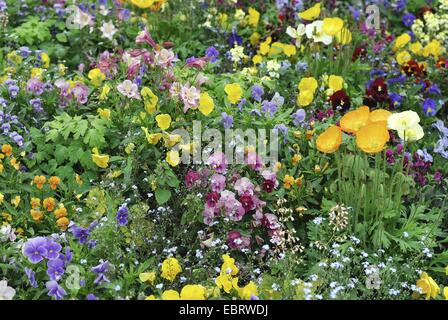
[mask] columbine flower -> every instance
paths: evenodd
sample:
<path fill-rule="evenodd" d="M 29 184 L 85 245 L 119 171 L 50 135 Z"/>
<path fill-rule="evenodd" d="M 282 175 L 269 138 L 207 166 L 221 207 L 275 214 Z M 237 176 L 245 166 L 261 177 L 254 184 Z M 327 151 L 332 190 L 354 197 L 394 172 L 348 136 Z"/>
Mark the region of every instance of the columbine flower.
<path fill-rule="evenodd" d="M 118 31 L 114 25 L 112 21 L 110 21 L 106 23 L 106 22 L 101 26 L 100 31 L 102 32 L 102 36 L 110 40 L 114 40 L 113 39 L 114 34 Z"/>
<path fill-rule="evenodd" d="M 125 80 L 117 86 L 118 91 L 125 96 L 136 99 L 141 100 L 140 95 L 137 84 L 136 84 L 129 80 Z"/>

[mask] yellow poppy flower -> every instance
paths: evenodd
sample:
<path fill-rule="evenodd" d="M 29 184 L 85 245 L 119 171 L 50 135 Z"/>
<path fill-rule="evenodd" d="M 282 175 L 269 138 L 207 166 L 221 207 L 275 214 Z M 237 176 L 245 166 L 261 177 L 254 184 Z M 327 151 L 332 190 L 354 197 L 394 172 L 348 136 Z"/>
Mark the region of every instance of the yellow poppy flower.
<path fill-rule="evenodd" d="M 299 17 L 302 19 L 309 21 L 311 21 L 317 18 L 320 14 L 321 9 L 320 8 L 321 3 L 317 3 L 312 7 L 302 12 L 298 13 Z"/>
<path fill-rule="evenodd" d="M 342 142 L 342 131 L 340 127 L 333 125 L 328 128 L 324 132 L 320 134 L 316 140 L 316 146 L 318 150 L 324 153 L 332 153 L 338 150 Z"/>
<path fill-rule="evenodd" d="M 359 148 L 363 151 L 367 153 L 376 153 L 382 151 L 389 140 L 389 133 L 386 126 L 385 122 L 375 122 L 367 125 L 360 129 L 356 133 L 356 143 Z"/>
<path fill-rule="evenodd" d="M 324 33 L 328 35 L 333 36 L 340 32 L 342 29 L 344 25 L 344 21 L 341 19 L 337 17 L 333 18 L 324 18 L 323 21 L 322 29 Z"/>
<path fill-rule="evenodd" d="M 360 129 L 366 125 L 369 119 L 370 114 L 369 107 L 365 106 L 362 106 L 357 109 L 349 112 L 342 117 L 340 121 L 340 126 L 342 130 L 348 133 L 356 133 Z"/>
<path fill-rule="evenodd" d="M 155 117 L 156 121 L 159 128 L 163 130 L 167 130 L 170 127 L 171 123 L 172 120 L 170 115 L 168 114 L 160 114 Z"/>

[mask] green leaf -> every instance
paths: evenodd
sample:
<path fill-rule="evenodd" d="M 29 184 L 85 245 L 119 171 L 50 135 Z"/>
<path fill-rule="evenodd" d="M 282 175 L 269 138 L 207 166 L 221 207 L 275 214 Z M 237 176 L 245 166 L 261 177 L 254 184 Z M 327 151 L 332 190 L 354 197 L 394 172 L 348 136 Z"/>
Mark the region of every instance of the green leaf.
<path fill-rule="evenodd" d="M 158 188 L 155 192 L 155 196 L 158 204 L 160 205 L 165 203 L 169 200 L 171 196 L 171 192 L 170 191 L 166 189 L 162 189 Z"/>
<path fill-rule="evenodd" d="M 57 35 L 56 33 L 56 38 L 59 42 L 63 42 L 63 43 L 67 42 L 67 38 L 65 34 L 63 33 L 58 33 Z"/>

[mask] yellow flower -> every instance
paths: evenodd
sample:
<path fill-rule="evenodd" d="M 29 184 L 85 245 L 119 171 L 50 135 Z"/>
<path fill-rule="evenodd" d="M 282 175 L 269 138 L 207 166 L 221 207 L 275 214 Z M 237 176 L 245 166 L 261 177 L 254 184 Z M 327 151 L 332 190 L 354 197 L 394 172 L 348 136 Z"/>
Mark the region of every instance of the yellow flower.
<path fill-rule="evenodd" d="M 317 3 L 312 7 L 302 12 L 298 13 L 299 17 L 302 19 L 309 21 L 311 21 L 317 18 L 320 14 L 321 9 L 320 8 L 320 3 Z"/>
<path fill-rule="evenodd" d="M 160 114 L 155 117 L 156 121 L 159 128 L 163 130 L 167 130 L 170 127 L 171 123 L 172 120 L 170 115 L 168 114 Z"/>
<path fill-rule="evenodd" d="M 44 52 L 42 52 L 41 55 L 41 60 L 43 63 L 43 67 L 45 68 L 49 68 L 50 64 L 50 58 L 48 54 Z"/>
<path fill-rule="evenodd" d="M 55 206 L 55 199 L 51 197 L 50 197 L 43 199 L 43 206 L 46 210 L 50 212 L 54 210 Z"/>
<path fill-rule="evenodd" d="M 178 292 L 174 290 L 165 290 L 162 294 L 162 300 L 180 300 L 180 297 Z"/>
<path fill-rule="evenodd" d="M 253 64 L 256 65 L 261 63 L 262 61 L 262 56 L 258 55 L 255 55 L 252 59 Z"/>
<path fill-rule="evenodd" d="M 185 285 L 182 289 L 180 295 L 180 299 L 183 300 L 206 300 L 205 296 L 206 294 L 206 290 L 203 286 L 199 285 Z"/>
<path fill-rule="evenodd" d="M 158 97 L 153 93 L 151 89 L 147 87 L 143 87 L 141 91 L 141 96 L 143 97 L 145 109 L 148 113 L 152 114 L 153 113 L 157 110 Z"/>
<path fill-rule="evenodd" d="M 283 187 L 286 189 L 290 189 L 295 182 L 295 181 L 294 177 L 289 175 L 285 175 L 284 179 L 283 180 Z"/>
<path fill-rule="evenodd" d="M 257 10 L 251 7 L 248 10 L 248 24 L 254 27 L 256 27 L 257 26 L 259 22 L 260 14 Z"/>
<path fill-rule="evenodd" d="M 373 111 L 370 114 L 368 122 L 370 123 L 375 122 L 387 122 L 387 121 L 389 117 L 392 113 L 390 111 L 383 109 L 377 109 Z"/>
<path fill-rule="evenodd" d="M 394 130 L 401 131 L 409 129 L 413 127 L 419 123 L 420 119 L 417 113 L 413 111 L 409 110 L 408 111 L 404 111 L 399 113 L 395 113 L 389 116 L 388 120 L 387 120 L 389 128 Z"/>
<path fill-rule="evenodd" d="M 88 78 L 92 81 L 91 82 L 94 86 L 99 87 L 101 84 L 106 78 L 106 77 L 99 68 L 95 68 L 95 69 L 90 70 L 88 74 Z"/>
<path fill-rule="evenodd" d="M 97 111 L 100 116 L 104 119 L 108 120 L 110 117 L 111 113 L 110 109 L 106 108 L 102 109 L 104 108 L 98 108 Z"/>
<path fill-rule="evenodd" d="M 250 299 L 254 296 L 258 296 L 257 287 L 251 280 L 247 285 L 242 288 L 241 287 L 238 291 L 238 293 L 241 299 L 246 300 L 252 300 Z"/>
<path fill-rule="evenodd" d="M 283 46 L 283 51 L 286 56 L 290 57 L 295 55 L 297 51 L 295 45 L 287 44 Z"/>
<path fill-rule="evenodd" d="M 367 153 L 376 153 L 382 151 L 389 140 L 389 133 L 386 126 L 386 122 L 375 122 L 367 125 L 360 129 L 356 133 L 356 143 L 359 148 L 363 151 Z"/>
<path fill-rule="evenodd" d="M 39 222 L 41 221 L 43 217 L 43 213 L 39 210 L 30 209 L 30 214 L 32 218 L 35 222 Z"/>
<path fill-rule="evenodd" d="M 366 125 L 369 119 L 370 115 L 369 107 L 365 106 L 362 106 L 357 109 L 353 111 L 347 113 L 341 118 L 340 122 L 340 126 L 343 131 L 349 133 L 354 133 Z"/>
<path fill-rule="evenodd" d="M 163 261 L 161 269 L 162 271 L 161 277 L 172 282 L 173 282 L 177 275 L 178 274 L 182 271 L 182 269 L 177 259 L 172 257 L 168 258 Z"/>
<path fill-rule="evenodd" d="M 145 273 L 140 273 L 139 276 L 140 281 L 144 282 L 148 282 L 152 284 L 153 284 L 156 278 L 156 273 L 154 272 L 147 272 Z"/>
<path fill-rule="evenodd" d="M 420 42 L 413 42 L 409 47 L 412 53 L 414 53 L 416 55 L 422 55 L 423 51 L 423 47 Z"/>
<path fill-rule="evenodd" d="M 54 210 L 54 215 L 57 219 L 67 216 L 68 212 L 67 214 L 67 209 L 65 208 L 63 204 L 60 204 L 58 209 Z"/>
<path fill-rule="evenodd" d="M 427 295 L 426 296 L 426 300 L 428 300 L 431 298 L 435 299 L 440 292 L 440 288 L 437 284 L 433 279 L 433 278 L 429 276 L 425 271 L 421 275 L 419 280 L 417 280 L 416 286 L 420 288 L 422 293 Z"/>
<path fill-rule="evenodd" d="M 315 78 L 313 77 L 304 77 L 306 78 L 302 78 L 298 85 L 299 92 L 300 91 L 310 91 L 313 95 L 318 86 L 318 84 Z"/>
<path fill-rule="evenodd" d="M 154 145 L 158 143 L 162 136 L 162 134 L 161 133 L 149 134 L 148 129 L 143 127 L 141 129 L 144 131 L 146 138 L 149 143 Z"/>
<path fill-rule="evenodd" d="M 153 0 L 130 0 L 131 3 L 136 6 L 142 9 L 146 9 L 152 6 L 153 5 L 155 1 Z"/>
<path fill-rule="evenodd" d="M 60 178 L 56 176 L 51 176 L 48 181 L 52 190 L 56 190 L 56 189 L 60 182 Z"/>
<path fill-rule="evenodd" d="M 182 140 L 182 136 L 178 134 L 165 134 L 164 136 L 163 134 L 164 146 L 167 148 L 171 148 Z"/>
<path fill-rule="evenodd" d="M 70 223 L 69 219 L 66 217 L 62 217 L 58 219 L 57 219 L 56 223 L 60 230 L 65 231 Z"/>
<path fill-rule="evenodd" d="M 3 144 L 2 147 L 1 152 L 5 154 L 6 156 L 10 157 L 12 154 L 12 150 L 13 150 L 11 145 L 7 144 Z"/>
<path fill-rule="evenodd" d="M 12 199 L 11 200 L 11 204 L 15 206 L 13 207 L 18 207 L 18 205 L 19 205 L 21 201 L 21 197 L 18 195 L 16 196 Z"/>
<path fill-rule="evenodd" d="M 322 29 L 324 33 L 328 35 L 333 36 L 340 32 L 342 29 L 344 25 L 344 21 L 341 19 L 337 17 L 333 18 L 324 18 L 323 21 Z"/>
<path fill-rule="evenodd" d="M 2 204 L 4 200 L 4 196 L 3 193 L 0 193 L 0 204 Z"/>
<path fill-rule="evenodd" d="M 238 272 L 239 271 L 235 264 L 235 259 L 230 257 L 228 254 L 224 254 L 222 257 L 223 261 L 223 263 L 221 267 L 221 272 L 224 272 L 232 275 L 236 275 Z"/>
<path fill-rule="evenodd" d="M 42 80 L 43 70 L 44 69 L 38 68 L 32 68 L 31 71 L 31 76 L 32 78 L 36 78 L 40 80 Z"/>
<path fill-rule="evenodd" d="M 270 50 L 270 44 L 272 40 L 271 36 L 270 38 L 269 36 L 265 41 L 260 44 L 260 49 L 259 51 L 261 55 L 266 55 Z"/>
<path fill-rule="evenodd" d="M 404 51 L 399 52 L 396 57 L 396 60 L 399 65 L 403 65 L 405 63 L 411 60 L 411 56 L 408 51 L 404 50 Z"/>
<path fill-rule="evenodd" d="M 406 45 L 411 39 L 410 35 L 406 33 L 404 33 L 395 39 L 395 43 L 393 48 L 395 52 L 396 51 Z"/>
<path fill-rule="evenodd" d="M 352 40 L 352 34 L 350 30 L 346 28 L 342 28 L 336 35 L 336 38 L 339 43 L 343 45 L 350 43 Z"/>
<path fill-rule="evenodd" d="M 243 91 L 242 90 L 241 86 L 237 83 L 230 83 L 232 84 L 227 84 L 224 89 L 227 95 L 228 100 L 233 104 L 238 103 L 242 96 Z"/>
<path fill-rule="evenodd" d="M 92 159 L 95 164 L 99 167 L 102 168 L 106 168 L 108 167 L 108 163 L 110 159 L 109 155 L 105 154 L 104 155 L 100 155 L 98 150 L 96 147 L 92 149 Z"/>
<path fill-rule="evenodd" d="M 30 202 L 32 209 L 35 209 L 39 207 L 41 202 L 42 201 L 38 198 L 33 198 L 35 197 L 31 198 Z"/>
<path fill-rule="evenodd" d="M 231 274 L 227 274 L 223 272 L 221 272 L 219 276 L 216 278 L 215 283 L 220 289 L 222 288 L 226 293 L 230 293 L 231 290 L 233 286 L 232 282 L 233 278 L 232 278 Z"/>
<path fill-rule="evenodd" d="M 259 33 L 257 32 L 253 32 L 249 39 L 251 44 L 252 45 L 254 46 L 259 43 L 260 37 L 261 37 Z"/>
<path fill-rule="evenodd" d="M 313 102 L 314 97 L 312 92 L 308 90 L 304 90 L 306 91 L 301 91 L 297 97 L 297 104 L 302 107 L 305 107 L 309 105 Z"/>
<path fill-rule="evenodd" d="M 342 131 L 340 127 L 332 125 L 334 126 L 331 126 L 325 131 L 321 134 L 319 136 L 316 140 L 316 145 L 318 150 L 324 153 L 332 153 L 338 150 L 342 142 Z"/>
<path fill-rule="evenodd" d="M 328 79 L 329 88 L 334 92 L 341 90 L 343 87 L 344 81 L 343 77 L 335 75 L 330 75 Z"/>
<path fill-rule="evenodd" d="M 42 189 L 44 184 L 45 184 L 46 180 L 46 177 L 44 176 L 35 176 L 33 180 L 33 182 L 36 186 L 38 189 Z"/>
<path fill-rule="evenodd" d="M 151 295 L 147 297 L 146 296 L 145 300 L 159 300 L 153 295 Z"/>
<path fill-rule="evenodd" d="M 180 162 L 179 152 L 177 151 L 171 150 L 173 151 L 168 151 L 166 155 L 166 160 L 172 167 L 176 167 Z"/>
<path fill-rule="evenodd" d="M 105 84 L 102 88 L 102 90 L 99 97 L 100 100 L 104 100 L 106 99 L 109 92 L 110 92 L 111 88 L 109 85 Z"/>
<path fill-rule="evenodd" d="M 209 92 L 201 92 L 200 95 L 199 102 L 199 106 L 198 110 L 203 114 L 206 116 L 208 116 L 214 109 L 214 102 L 213 100 L 208 93 Z"/>
<path fill-rule="evenodd" d="M 443 47 L 442 47 L 440 42 L 436 40 L 433 40 L 425 46 L 423 50 L 423 56 L 425 57 L 429 57 L 427 56 L 432 55 L 436 58 L 438 58 L 438 57 L 442 52 Z"/>
<path fill-rule="evenodd" d="M 445 286 L 443 290 L 445 300 L 448 300 L 448 286 Z"/>
<path fill-rule="evenodd" d="M 424 132 L 422 127 L 418 124 L 414 125 L 414 126 L 404 130 L 399 130 L 397 131 L 400 138 L 406 141 L 410 142 L 419 140 L 424 137 Z"/>

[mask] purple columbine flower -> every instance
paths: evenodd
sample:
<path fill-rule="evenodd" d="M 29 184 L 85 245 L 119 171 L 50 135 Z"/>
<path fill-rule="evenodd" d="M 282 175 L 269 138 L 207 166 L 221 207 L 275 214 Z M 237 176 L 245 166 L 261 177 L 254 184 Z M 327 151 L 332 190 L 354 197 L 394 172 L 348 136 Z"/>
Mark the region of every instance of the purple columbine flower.
<path fill-rule="evenodd" d="M 124 226 L 128 224 L 128 209 L 126 206 L 126 204 L 122 204 L 119 208 L 116 215 L 116 219 L 119 226 Z"/>
<path fill-rule="evenodd" d="M 51 280 L 46 283 L 46 287 L 48 290 L 48 295 L 57 299 L 58 300 L 62 299 L 66 294 L 66 292 L 55 280 Z"/>
<path fill-rule="evenodd" d="M 219 56 L 219 52 L 215 47 L 211 46 L 212 47 L 207 48 L 205 52 L 206 57 L 208 58 L 210 62 L 214 64 L 215 63 L 217 62 Z"/>
<path fill-rule="evenodd" d="M 430 98 L 426 98 L 423 104 L 423 109 L 424 113 L 428 116 L 435 116 L 435 115 L 437 112 L 437 106 L 436 102 L 432 99 Z"/>
<path fill-rule="evenodd" d="M 262 97 L 264 93 L 263 87 L 262 87 L 258 85 L 254 85 L 252 88 L 252 97 L 255 101 L 260 102 Z"/>
<path fill-rule="evenodd" d="M 297 126 L 302 123 L 303 123 L 306 117 L 306 111 L 303 109 L 298 109 L 295 113 L 291 115 L 292 120 L 294 125 Z"/>
<path fill-rule="evenodd" d="M 43 260 L 47 253 L 46 245 L 48 240 L 44 237 L 37 237 L 35 238 L 29 239 L 24 245 L 23 249 L 23 253 L 28 259 L 31 263 L 36 264 Z"/>
<path fill-rule="evenodd" d="M 38 286 L 38 285 L 35 278 L 35 272 L 31 269 L 27 267 L 26 266 L 24 270 L 30 284 L 33 288 L 37 288 Z"/>
<path fill-rule="evenodd" d="M 226 112 L 222 112 L 221 114 L 222 118 L 222 123 L 225 129 L 228 129 L 233 127 L 234 120 L 232 116 L 227 114 Z"/>
<path fill-rule="evenodd" d="M 47 275 L 49 275 L 50 279 L 58 281 L 62 276 L 64 273 L 64 263 L 63 261 L 59 259 L 54 259 L 56 260 L 51 260 L 47 262 Z"/>
<path fill-rule="evenodd" d="M 414 22 L 414 20 L 417 18 L 411 13 L 407 13 L 403 16 L 402 20 L 403 24 L 407 27 L 411 27 Z"/>

